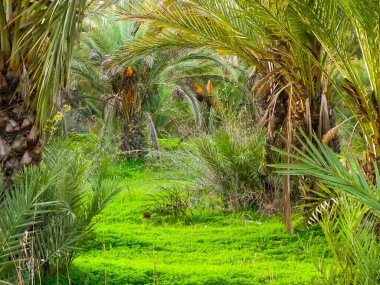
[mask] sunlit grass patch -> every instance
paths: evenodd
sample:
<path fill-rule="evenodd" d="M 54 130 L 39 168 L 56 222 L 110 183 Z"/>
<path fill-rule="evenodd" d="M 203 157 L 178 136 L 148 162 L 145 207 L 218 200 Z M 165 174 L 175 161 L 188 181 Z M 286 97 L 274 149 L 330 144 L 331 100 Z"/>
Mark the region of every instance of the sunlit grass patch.
<path fill-rule="evenodd" d="M 236 213 L 211 209 L 194 209 L 191 223 L 185 223 L 180 220 L 169 220 L 161 219 L 158 224 L 155 218 L 144 218 L 145 207 L 149 199 L 148 195 L 161 191 L 163 186 L 169 187 L 190 185 L 188 181 L 173 180 L 166 178 L 176 175 L 173 171 L 165 172 L 146 169 L 140 164 L 136 171 L 136 165 L 126 164 L 119 169 L 128 173 L 125 177 L 127 187 L 96 219 L 96 227 L 94 233 L 84 244 L 84 251 L 75 259 L 71 274 L 73 284 L 218 284 L 313 284 L 316 279 L 317 273 L 302 245 L 302 241 L 306 243 L 310 235 L 308 231 L 299 231 L 297 235 L 290 235 L 285 232 L 279 217 L 266 218 L 249 211 Z"/>

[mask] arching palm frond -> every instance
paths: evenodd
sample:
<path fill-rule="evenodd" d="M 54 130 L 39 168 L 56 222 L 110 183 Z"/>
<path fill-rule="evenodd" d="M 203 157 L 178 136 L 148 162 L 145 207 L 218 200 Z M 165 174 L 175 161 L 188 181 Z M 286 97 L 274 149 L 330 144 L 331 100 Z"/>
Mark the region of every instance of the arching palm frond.
<path fill-rule="evenodd" d="M 342 163 L 341 157 L 332 150 L 325 144 L 320 141 L 316 136 L 312 139 L 316 141 L 316 145 L 305 135 L 298 138 L 303 148 L 293 146 L 296 154 L 287 154 L 279 149 L 275 150 L 283 154 L 290 156 L 294 159 L 294 163 L 290 164 L 276 164 L 272 166 L 279 169 L 277 173 L 295 175 L 309 175 L 315 177 L 323 184 L 339 193 L 345 193 L 353 196 L 366 205 L 378 216 L 380 216 L 380 175 L 377 166 L 375 166 L 376 179 L 375 184 L 371 182 L 361 168 L 357 160 L 351 154 L 346 154 L 346 160 Z"/>
<path fill-rule="evenodd" d="M 14 185 L 10 191 L 4 187 L 0 188 L 0 194 L 2 198 L 2 206 L 0 210 L 0 240 L 2 247 L 0 251 L 0 279 L 5 278 L 10 281 L 14 281 L 20 276 L 24 276 L 25 280 L 17 280 L 19 283 L 31 281 L 39 274 L 43 276 L 70 264 L 74 254 L 80 246 L 80 242 L 91 230 L 91 222 L 93 217 L 100 212 L 115 195 L 121 191 L 120 184 L 107 176 L 107 159 L 99 157 L 93 157 L 91 161 L 82 156 L 80 151 L 76 152 L 63 147 L 62 144 L 56 143 L 45 148 L 44 160 L 39 167 L 28 167 L 14 177 Z"/>

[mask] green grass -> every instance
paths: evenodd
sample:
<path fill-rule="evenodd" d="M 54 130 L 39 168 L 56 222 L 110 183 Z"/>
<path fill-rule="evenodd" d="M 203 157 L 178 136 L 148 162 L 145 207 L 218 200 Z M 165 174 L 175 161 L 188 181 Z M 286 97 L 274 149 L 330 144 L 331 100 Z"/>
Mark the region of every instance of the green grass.
<path fill-rule="evenodd" d="M 83 244 L 84 250 L 75 258 L 71 272 L 72 284 L 88 285 L 105 284 L 113 285 L 134 284 L 248 284 L 315 284 L 317 273 L 304 250 L 301 243 L 306 243 L 310 236 L 310 232 L 298 230 L 298 235 L 287 235 L 279 218 L 264 218 L 249 212 L 243 218 L 241 213 L 198 210 L 194 211 L 194 223 L 186 224 L 180 221 L 167 220 L 156 217 L 144 220 L 143 215 L 150 194 L 159 191 L 159 186 L 188 185 L 188 182 L 168 179 L 176 176 L 176 171 L 165 171 L 145 168 L 141 162 L 119 164 L 110 171 L 123 178 L 128 186 L 96 219 L 95 233 Z"/>

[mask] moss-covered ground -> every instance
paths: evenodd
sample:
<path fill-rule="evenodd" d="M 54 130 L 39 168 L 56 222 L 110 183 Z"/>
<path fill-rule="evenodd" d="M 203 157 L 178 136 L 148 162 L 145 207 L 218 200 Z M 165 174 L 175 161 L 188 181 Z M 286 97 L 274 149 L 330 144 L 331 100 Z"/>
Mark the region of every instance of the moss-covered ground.
<path fill-rule="evenodd" d="M 294 235 L 287 235 L 278 217 L 265 218 L 251 212 L 237 213 L 219 211 L 195 210 L 193 223 L 185 223 L 180 220 L 176 221 L 156 220 L 160 217 L 144 218 L 145 206 L 149 201 L 149 194 L 160 191 L 160 187 L 189 183 L 171 178 L 175 177 L 176 171 L 148 168 L 139 163 L 119 165 L 112 170 L 125 182 L 126 188 L 96 219 L 94 234 L 83 243 L 84 250 L 75 257 L 71 272 L 72 285 L 88 285 L 105 284 L 111 285 L 138 284 L 216 284 L 316 284 L 317 273 L 304 248 L 310 237 L 311 233 L 299 227 Z"/>

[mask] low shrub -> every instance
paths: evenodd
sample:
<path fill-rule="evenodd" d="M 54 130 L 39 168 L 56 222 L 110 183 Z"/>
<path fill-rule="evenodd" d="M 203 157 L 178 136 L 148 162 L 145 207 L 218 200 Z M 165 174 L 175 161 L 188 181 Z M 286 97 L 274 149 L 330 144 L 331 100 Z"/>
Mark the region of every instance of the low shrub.
<path fill-rule="evenodd" d="M 225 207 L 236 209 L 255 206 L 259 206 L 264 199 L 264 194 L 262 181 L 264 180 L 265 154 L 265 135 L 264 131 L 256 129 L 248 128 L 241 124 L 231 122 L 222 127 L 212 136 L 204 136 L 196 142 L 196 152 L 200 160 L 200 165 L 204 165 L 206 169 L 203 181 L 205 187 L 216 193 L 222 198 Z"/>
<path fill-rule="evenodd" d="M 161 187 L 161 191 L 149 195 L 150 197 L 150 201 L 145 208 L 147 208 L 143 214 L 144 218 L 148 219 L 152 218 L 159 222 L 163 218 L 174 218 L 175 222 L 179 220 L 188 223 L 191 221 L 191 216 L 192 214 L 190 206 L 190 189 L 186 187 L 185 188 L 177 186 L 173 188 Z"/>

